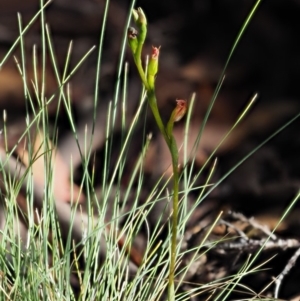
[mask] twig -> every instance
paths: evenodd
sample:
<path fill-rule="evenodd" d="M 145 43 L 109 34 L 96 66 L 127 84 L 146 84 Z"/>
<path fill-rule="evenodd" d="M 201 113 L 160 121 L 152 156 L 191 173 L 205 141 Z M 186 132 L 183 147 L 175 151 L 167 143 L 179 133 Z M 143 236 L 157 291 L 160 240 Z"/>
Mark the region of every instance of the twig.
<path fill-rule="evenodd" d="M 281 273 L 280 273 L 275 281 L 274 298 L 278 299 L 279 290 L 281 285 L 284 278 L 290 271 L 295 265 L 297 260 L 300 255 L 300 246 L 289 260 L 287 264 Z"/>
<path fill-rule="evenodd" d="M 234 250 L 234 249 L 246 251 L 247 250 L 251 250 L 255 249 L 264 245 L 264 250 L 267 250 L 277 248 L 283 249 L 285 250 L 291 248 L 299 248 L 300 246 L 300 241 L 299 241 L 295 239 L 277 239 L 276 241 L 272 241 L 270 240 L 266 242 L 265 243 L 266 239 L 257 240 L 251 239 L 246 240 L 242 239 L 244 240 L 240 242 L 229 242 L 219 243 L 213 248 L 217 249 L 221 249 Z"/>
<path fill-rule="evenodd" d="M 228 214 L 232 216 L 234 218 L 244 222 L 248 223 L 254 227 L 254 228 L 259 229 L 269 237 L 273 240 L 276 240 L 277 238 L 275 234 L 271 232 L 267 226 L 259 224 L 253 217 L 249 218 L 248 218 L 241 213 L 233 212 L 234 211 L 229 211 Z"/>

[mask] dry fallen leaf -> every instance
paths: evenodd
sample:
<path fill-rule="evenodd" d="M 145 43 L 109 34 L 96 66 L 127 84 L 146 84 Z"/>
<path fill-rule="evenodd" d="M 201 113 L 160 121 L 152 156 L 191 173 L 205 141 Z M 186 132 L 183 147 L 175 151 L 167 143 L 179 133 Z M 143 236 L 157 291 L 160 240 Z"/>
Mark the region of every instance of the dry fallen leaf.
<path fill-rule="evenodd" d="M 49 179 L 45 179 L 45 156 L 49 157 L 51 164 L 51 169 L 50 174 L 52 174 L 52 179 L 53 195 L 55 200 L 65 202 L 83 202 L 84 198 L 80 188 L 74 183 L 70 183 L 69 176 L 70 172 L 68 169 L 68 167 L 62 159 L 59 152 L 51 142 L 49 142 L 49 148 L 50 150 L 48 154 L 44 153 L 44 147 L 45 139 L 41 132 L 37 133 L 33 148 L 33 152 L 32 157 L 35 160 L 32 160 L 26 148 L 24 147 L 18 147 L 17 152 L 21 160 L 26 167 L 31 166 L 32 173 L 34 181 L 34 184 L 40 187 L 44 187 L 44 186 Z M 51 159 L 49 156 L 51 153 Z"/>

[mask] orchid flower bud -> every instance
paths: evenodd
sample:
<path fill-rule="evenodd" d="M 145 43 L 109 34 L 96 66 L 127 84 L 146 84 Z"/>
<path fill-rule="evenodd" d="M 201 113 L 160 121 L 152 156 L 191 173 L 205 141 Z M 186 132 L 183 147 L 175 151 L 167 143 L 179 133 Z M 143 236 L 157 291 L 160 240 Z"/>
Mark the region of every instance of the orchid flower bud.
<path fill-rule="evenodd" d="M 149 86 L 149 87 L 154 89 L 154 85 L 155 77 L 158 71 L 158 60 L 160 51 L 160 47 L 156 47 L 152 46 L 152 53 L 149 61 L 148 68 L 147 78 Z"/>
<path fill-rule="evenodd" d="M 132 12 L 135 23 L 140 26 L 141 25 L 147 25 L 147 20 L 145 15 L 142 9 L 140 7 L 136 10 L 137 9 L 133 9 L 133 12 Z"/>
<path fill-rule="evenodd" d="M 177 104 L 175 109 L 173 111 L 172 116 L 174 112 L 174 122 L 176 122 L 182 119 L 185 114 L 187 110 L 187 105 L 185 100 L 176 100 Z"/>
<path fill-rule="evenodd" d="M 132 14 L 134 21 L 138 28 L 139 32 L 139 33 L 137 36 L 138 41 L 141 46 L 144 42 L 146 38 L 147 30 L 147 20 L 145 15 L 142 9 L 140 8 L 136 9 L 138 10 L 133 9 Z"/>
<path fill-rule="evenodd" d="M 182 119 L 185 114 L 187 110 L 187 104 L 185 100 L 176 100 L 177 104 L 171 115 L 171 116 L 167 124 L 167 128 L 166 129 L 167 134 L 170 138 L 172 135 L 172 133 L 174 122 L 176 122 Z"/>

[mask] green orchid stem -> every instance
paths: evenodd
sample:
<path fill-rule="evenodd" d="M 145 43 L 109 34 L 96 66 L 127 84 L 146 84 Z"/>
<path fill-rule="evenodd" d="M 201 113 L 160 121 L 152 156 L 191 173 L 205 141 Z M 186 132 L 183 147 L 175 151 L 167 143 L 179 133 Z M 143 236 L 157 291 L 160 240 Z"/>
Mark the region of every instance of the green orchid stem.
<path fill-rule="evenodd" d="M 169 148 L 170 148 L 170 140 L 166 132 L 165 127 L 162 120 L 158 109 L 157 102 L 154 89 L 150 89 L 148 90 L 147 91 L 147 96 L 149 105 L 154 116 L 156 122 L 158 126 L 160 131 L 164 137 L 165 140 Z"/>
<path fill-rule="evenodd" d="M 138 29 L 142 30 L 142 36 L 139 36 L 139 42 L 137 47 L 133 53 L 134 60 L 141 79 L 147 93 L 147 97 L 149 105 L 153 114 L 158 127 L 166 142 L 171 155 L 172 160 L 173 174 L 173 203 L 172 226 L 172 234 L 170 250 L 171 254 L 169 271 L 168 288 L 168 301 L 175 301 L 175 287 L 174 283 L 175 275 L 176 255 L 177 245 L 177 226 L 178 222 L 179 200 L 179 182 L 178 159 L 178 150 L 175 139 L 172 132 L 175 117 L 172 115 L 166 127 L 163 122 L 161 118 L 159 110 L 157 105 L 157 101 L 155 91 L 155 81 L 148 81 L 144 69 L 142 65 L 141 58 L 142 49 L 145 38 L 146 33 L 146 29 L 141 27 Z"/>
<path fill-rule="evenodd" d="M 148 91 L 149 89 L 149 85 L 146 78 L 144 70 L 142 66 L 141 59 L 136 55 L 134 55 L 134 60 L 139 73 L 141 79 L 143 84 L 144 85 L 146 90 Z"/>
<path fill-rule="evenodd" d="M 179 204 L 179 182 L 178 159 L 178 150 L 176 142 L 174 137 L 172 133 L 172 126 L 166 129 L 163 123 L 157 106 L 157 102 L 154 89 L 149 89 L 151 90 L 147 90 L 147 94 L 148 102 L 155 119 L 160 131 L 164 138 L 166 142 L 170 152 L 172 158 L 173 178 L 173 203 L 172 226 L 171 251 L 170 267 L 169 270 L 168 293 L 168 301 L 175 301 L 175 288 L 174 284 L 175 274 L 176 256 L 177 242 L 177 231 Z"/>
<path fill-rule="evenodd" d="M 175 289 L 174 285 L 175 271 L 176 260 L 177 238 L 177 231 L 179 204 L 179 197 L 178 199 L 179 191 L 179 182 L 178 159 L 178 150 L 174 136 L 172 134 L 171 138 L 171 142 L 169 147 L 172 158 L 173 176 L 173 204 L 172 225 L 172 229 L 171 252 L 170 269 L 169 273 L 168 296 L 169 301 L 175 300 Z"/>
<path fill-rule="evenodd" d="M 158 108 L 154 89 L 147 91 L 148 102 L 153 114 L 160 131 L 162 134 L 166 142 L 170 152 L 172 158 L 173 178 L 173 203 L 172 226 L 171 253 L 170 267 L 169 271 L 168 292 L 168 301 L 175 301 L 175 289 L 174 285 L 175 271 L 176 260 L 177 238 L 177 231 L 179 204 L 179 182 L 178 159 L 178 150 L 176 142 L 171 130 L 169 133 L 170 127 L 167 131 L 161 119 Z"/>
<path fill-rule="evenodd" d="M 144 85 L 147 92 L 147 96 L 149 105 L 153 114 L 160 131 L 163 135 L 169 147 L 170 145 L 170 138 L 169 140 L 167 133 L 166 135 L 165 127 L 163 123 L 157 106 L 157 102 L 155 93 L 154 89 L 155 88 L 151 89 L 146 77 L 145 74 L 141 61 L 140 57 L 137 57 L 137 55 L 134 55 L 134 60 L 141 79 Z"/>

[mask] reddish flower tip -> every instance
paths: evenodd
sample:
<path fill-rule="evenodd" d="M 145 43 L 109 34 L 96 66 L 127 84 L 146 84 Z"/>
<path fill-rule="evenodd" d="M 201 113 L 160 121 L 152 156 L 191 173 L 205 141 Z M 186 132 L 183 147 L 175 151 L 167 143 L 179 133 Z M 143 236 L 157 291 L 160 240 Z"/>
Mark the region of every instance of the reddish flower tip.
<path fill-rule="evenodd" d="M 185 114 L 187 110 L 187 104 L 185 100 L 176 100 L 177 104 L 176 109 L 175 107 L 174 122 L 175 122 L 179 121 Z"/>
<path fill-rule="evenodd" d="M 152 52 L 151 57 L 153 60 L 157 60 L 160 52 L 160 47 L 156 47 L 152 46 Z"/>

